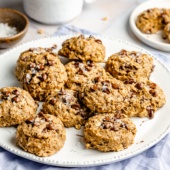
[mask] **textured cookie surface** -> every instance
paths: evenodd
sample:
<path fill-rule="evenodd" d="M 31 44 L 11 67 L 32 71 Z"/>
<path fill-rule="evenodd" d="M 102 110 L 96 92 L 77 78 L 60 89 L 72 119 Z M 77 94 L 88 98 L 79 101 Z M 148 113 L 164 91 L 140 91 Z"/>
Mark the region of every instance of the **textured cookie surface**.
<path fill-rule="evenodd" d="M 113 112 L 117 110 L 120 110 L 127 105 L 126 100 L 126 99 L 129 94 L 128 90 L 124 84 L 120 81 L 116 79 L 108 77 L 98 77 L 89 83 L 85 84 L 79 94 L 80 99 L 87 107 L 91 109 L 91 111 L 101 113 L 109 112 Z"/>
<path fill-rule="evenodd" d="M 132 144 L 133 144 L 136 133 L 136 128 L 132 121 L 125 115 L 116 114 L 118 115 L 110 114 L 100 114 L 89 118 L 89 119 L 85 125 L 84 132 L 84 139 L 86 147 L 87 148 L 91 148 L 106 152 L 109 151 L 120 151 L 127 148 Z"/>
<path fill-rule="evenodd" d="M 42 101 L 55 90 L 61 89 L 64 85 L 67 80 L 67 74 L 64 66 L 61 62 L 57 55 L 56 55 L 50 51 L 45 50 L 40 48 L 37 48 L 32 50 L 32 49 L 25 52 L 23 52 L 18 60 L 18 63 L 16 69 L 16 74 L 18 78 L 22 83 L 25 90 L 29 91 L 29 92 L 33 97 L 33 98 L 37 100 Z M 24 72 L 21 75 L 20 72 Z"/>
<path fill-rule="evenodd" d="M 76 61 L 72 61 L 65 65 L 67 74 L 68 76 L 68 80 L 66 84 L 70 89 L 78 91 L 80 90 L 82 85 L 85 83 L 86 83 L 91 80 L 95 77 L 102 76 L 106 74 L 104 68 L 99 65 L 99 64 L 89 61 L 84 62 Z"/>
<path fill-rule="evenodd" d="M 146 117 L 153 118 L 154 116 L 155 111 L 156 111 L 165 104 L 166 101 L 165 96 L 162 90 L 158 85 L 153 82 L 149 81 L 145 82 L 140 81 L 136 82 L 135 81 L 131 79 L 124 82 L 128 86 L 129 86 L 130 95 L 128 101 L 129 99 L 128 106 L 125 108 L 121 110 L 125 111 L 123 113 L 127 114 L 130 117 L 136 116 L 141 117 Z"/>
<path fill-rule="evenodd" d="M 153 58 L 150 56 L 146 54 L 142 54 L 141 52 L 131 51 L 122 50 L 118 53 L 111 55 L 106 63 L 106 70 L 114 77 L 120 80 L 125 80 L 133 78 L 134 79 L 139 79 L 144 78 L 148 79 L 153 68 Z"/>
<path fill-rule="evenodd" d="M 59 117 L 63 123 L 65 127 L 75 127 L 78 129 L 84 124 L 86 120 L 90 115 L 90 110 L 85 107 L 86 106 L 81 106 L 79 102 L 77 97 L 77 93 L 75 91 L 67 89 L 63 89 L 59 91 L 58 91 L 52 96 L 49 97 L 43 105 L 43 110 L 48 113 L 55 115 Z"/>
<path fill-rule="evenodd" d="M 163 38 L 168 40 L 169 44 L 170 42 L 170 23 L 168 24 L 164 27 L 163 34 Z"/>
<path fill-rule="evenodd" d="M 101 40 L 97 39 L 92 36 L 91 36 L 88 38 L 86 38 L 82 35 L 81 35 L 77 37 L 73 37 L 64 41 L 62 45 L 62 49 L 59 50 L 59 55 L 61 55 L 70 59 L 86 61 L 89 60 L 96 62 L 103 62 L 105 57 L 105 48 L 103 45 Z"/>
<path fill-rule="evenodd" d="M 28 119 L 36 115 L 36 111 L 38 107 L 36 103 L 28 92 L 22 89 L 15 87 L 6 87 L 0 89 L 0 125 L 1 127 L 6 126 L 10 126 L 19 124 Z"/>
<path fill-rule="evenodd" d="M 149 9 L 143 12 L 137 17 L 136 24 L 139 29 L 144 33 L 151 34 L 158 32 L 160 30 L 162 30 L 167 23 L 170 22 L 170 10 L 166 9 L 152 8 L 153 9 Z"/>
<path fill-rule="evenodd" d="M 60 119 L 52 115 L 40 113 L 33 119 L 31 119 L 19 125 L 17 129 L 16 136 L 17 145 L 18 145 L 23 149 L 26 151 L 37 155 L 43 157 L 49 156 L 54 154 L 62 148 L 66 139 L 66 133 L 63 124 Z"/>

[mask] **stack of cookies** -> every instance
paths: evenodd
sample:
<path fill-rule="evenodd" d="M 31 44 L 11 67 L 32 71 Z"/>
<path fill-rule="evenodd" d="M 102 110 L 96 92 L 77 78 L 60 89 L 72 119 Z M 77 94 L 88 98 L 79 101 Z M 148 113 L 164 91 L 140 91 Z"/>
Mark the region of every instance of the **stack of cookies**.
<path fill-rule="evenodd" d="M 21 53 L 18 59 L 16 69 L 16 77 L 21 82 L 23 89 L 15 87 L 9 87 L 0 89 L 0 108 L 1 112 L 0 121 L 0 126 L 6 126 L 19 125 L 17 128 L 16 138 L 17 144 L 26 151 L 33 153 L 39 156 L 48 156 L 54 154 L 62 148 L 66 139 L 65 127 L 67 128 L 74 127 L 79 130 L 84 125 L 84 140 L 86 148 L 91 148 L 106 152 L 109 151 L 119 151 L 128 147 L 133 144 L 136 133 L 136 126 L 129 117 L 146 117 L 153 118 L 155 111 L 165 104 L 165 97 L 163 92 L 159 86 L 149 80 L 149 76 L 153 70 L 153 58 L 147 54 L 143 54 L 139 52 L 122 50 L 107 59 L 105 69 L 100 64 L 105 62 L 105 48 L 101 40 L 92 36 L 88 37 L 81 35 L 80 36 L 71 38 L 64 41 L 58 54 L 71 60 L 65 65 L 62 64 L 58 55 L 54 52 L 55 46 L 51 48 L 32 48 Z M 37 115 L 36 113 L 38 106 L 37 101 L 43 102 L 41 111 Z"/>
<path fill-rule="evenodd" d="M 163 38 L 168 40 L 169 43 L 170 41 L 170 9 L 158 8 L 154 8 L 146 10 L 140 14 L 137 18 L 136 23 L 137 27 L 144 33 L 149 34 L 154 34 L 161 30 L 162 30 L 162 36 Z"/>

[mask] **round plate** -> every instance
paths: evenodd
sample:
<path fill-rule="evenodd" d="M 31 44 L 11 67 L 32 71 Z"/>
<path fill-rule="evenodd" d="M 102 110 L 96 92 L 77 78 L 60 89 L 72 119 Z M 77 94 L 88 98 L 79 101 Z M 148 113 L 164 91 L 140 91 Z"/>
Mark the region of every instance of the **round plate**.
<path fill-rule="evenodd" d="M 170 128 L 170 90 L 169 86 L 170 82 L 170 74 L 163 64 L 161 64 L 155 57 L 154 61 L 155 67 L 154 71 L 151 76 L 151 80 L 157 83 L 163 90 L 166 96 L 167 102 L 164 107 L 158 110 L 155 114 L 154 118 L 150 120 L 147 118 L 132 118 L 137 127 L 137 133 L 134 144 L 129 147 L 129 148 L 119 152 L 109 152 L 105 153 L 90 149 L 86 149 L 83 140 L 83 129 L 77 130 L 74 128 L 67 128 L 67 139 L 65 144 L 63 148 L 57 153 L 52 156 L 43 158 L 31 154 L 24 151 L 15 144 L 15 134 L 16 130 L 14 127 L 0 128 L 0 134 L 1 138 L 0 142 L 0 146 L 9 151 L 24 158 L 32 160 L 38 162 L 46 164 L 58 166 L 73 167 L 83 167 L 99 165 L 106 164 L 119 161 L 136 155 L 144 151 L 152 146 L 162 139 L 168 132 Z M 57 43 L 59 50 L 63 41 L 70 37 L 68 36 L 62 36 L 60 37 L 56 37 L 37 40 L 26 43 L 15 48 L 0 56 L 0 87 L 9 86 L 20 86 L 14 74 L 14 70 L 16 65 L 16 62 L 21 52 L 29 48 L 34 47 L 49 47 Z M 107 38 L 98 36 L 96 37 L 101 39 L 106 48 L 106 54 L 107 58 L 112 54 L 121 50 L 122 49 L 140 51 L 144 53 L 149 53 L 138 46 L 131 43 L 125 41 L 112 38 Z M 61 58 L 62 62 L 68 62 L 68 59 Z"/>
<path fill-rule="evenodd" d="M 170 9 L 170 1 L 168 0 L 150 0 L 148 1 L 143 3 L 136 7 L 132 13 L 129 20 L 130 24 L 130 27 L 134 34 L 142 41 L 146 44 L 150 46 L 159 50 L 170 52 L 170 42 L 169 44 L 166 39 L 165 41 L 162 37 L 162 31 L 157 32 L 159 33 L 153 34 L 145 34 L 140 31 L 137 27 L 135 21 L 136 23 L 137 16 L 144 11 L 151 8 L 166 8 Z"/>

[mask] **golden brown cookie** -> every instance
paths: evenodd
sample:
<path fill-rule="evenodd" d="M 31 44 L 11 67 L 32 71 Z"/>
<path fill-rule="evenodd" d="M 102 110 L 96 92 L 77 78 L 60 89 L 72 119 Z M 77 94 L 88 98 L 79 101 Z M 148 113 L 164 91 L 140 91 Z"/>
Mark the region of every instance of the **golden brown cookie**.
<path fill-rule="evenodd" d="M 70 59 L 86 61 L 89 60 L 96 62 L 103 62 L 105 57 L 105 49 L 104 45 L 103 45 L 101 40 L 94 38 L 96 37 L 90 36 L 87 38 L 82 35 L 81 35 L 77 37 L 73 37 L 64 41 L 62 45 L 62 49 L 60 49 L 58 54 L 62 56 L 66 57 Z"/>
<path fill-rule="evenodd" d="M 121 50 L 121 51 L 109 57 L 106 63 L 106 71 L 107 71 L 114 77 L 120 80 L 136 79 L 140 79 L 142 78 L 147 80 L 149 77 L 153 69 L 153 58 L 147 54 L 142 54 L 141 52 L 131 51 Z"/>
<path fill-rule="evenodd" d="M 94 116 L 90 118 L 89 119 L 85 125 L 84 130 L 84 139 L 86 147 L 86 148 L 90 148 L 99 150 L 104 152 L 113 151 L 119 151 L 123 150 L 127 148 L 132 144 L 133 144 L 136 133 L 136 128 L 134 123 L 125 115 L 117 114 L 117 115 L 109 113 L 110 114 L 101 114 Z"/>
<path fill-rule="evenodd" d="M 43 114 L 41 111 L 34 119 L 27 120 L 27 121 L 18 126 L 16 134 L 16 142 L 18 146 L 19 146 L 26 151 L 37 155 L 41 157 L 44 157 L 49 156 L 54 154 L 62 148 L 66 139 L 66 133 L 63 124 L 60 119 L 52 115 L 47 114 Z"/>
<path fill-rule="evenodd" d="M 38 107 L 37 103 L 36 103 L 28 92 L 20 88 L 16 87 L 5 87 L 0 89 L 0 127 L 6 126 L 10 126 L 19 124 L 25 121 L 31 117 L 33 117 L 36 115 L 36 111 Z"/>
<path fill-rule="evenodd" d="M 76 127 L 76 129 L 80 129 L 81 127 L 81 125 L 83 125 L 91 114 L 91 111 L 84 106 L 81 105 L 78 100 L 77 96 L 77 92 L 74 91 L 69 89 L 61 89 L 61 90 L 54 92 L 56 93 L 52 95 L 54 96 L 49 96 L 44 104 L 43 103 L 43 108 L 44 112 L 51 114 L 52 114 L 59 117 L 63 123 L 65 127 Z"/>

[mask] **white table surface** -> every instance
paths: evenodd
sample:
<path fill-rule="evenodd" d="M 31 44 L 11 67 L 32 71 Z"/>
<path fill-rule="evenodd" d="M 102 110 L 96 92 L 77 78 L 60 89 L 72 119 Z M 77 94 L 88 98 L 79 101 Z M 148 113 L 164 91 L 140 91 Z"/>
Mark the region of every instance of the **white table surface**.
<path fill-rule="evenodd" d="M 134 34 L 130 30 L 128 22 L 129 16 L 133 9 L 141 2 L 145 1 L 147 0 L 97 0 L 93 3 L 88 5 L 85 5 L 81 14 L 76 18 L 72 21 L 68 23 L 68 24 L 81 28 L 89 30 L 93 32 L 98 33 L 102 35 L 115 37 L 129 41 L 141 46 L 145 48 L 151 52 L 158 52 L 165 55 L 170 57 L 170 53 L 159 51 L 146 45 L 136 38 Z M 18 44 L 26 42 L 31 40 L 50 36 L 51 35 L 55 32 L 60 25 L 46 25 L 36 22 L 29 18 L 30 22 L 28 31 L 25 37 Z M 0 8 L 12 8 L 20 11 L 24 13 L 24 10 L 22 4 L 22 0 L 0 0 Z M 45 30 L 43 34 L 38 34 L 37 31 L 39 29 Z M 0 50 L 0 54 L 4 52 L 9 49 L 5 49 L 7 50 Z M 102 18 L 105 18 L 106 16 L 107 20 L 102 20 Z"/>

